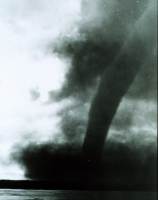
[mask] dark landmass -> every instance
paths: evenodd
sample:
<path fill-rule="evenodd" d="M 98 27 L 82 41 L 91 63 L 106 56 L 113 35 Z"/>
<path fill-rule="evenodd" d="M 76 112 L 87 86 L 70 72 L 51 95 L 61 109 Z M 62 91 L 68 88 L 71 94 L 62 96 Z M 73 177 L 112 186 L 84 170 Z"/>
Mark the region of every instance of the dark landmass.
<path fill-rule="evenodd" d="M 139 185 L 141 184 L 135 185 L 130 184 L 128 185 L 122 185 L 108 184 L 108 182 L 104 184 L 101 184 L 99 185 L 94 182 L 89 183 L 89 184 L 82 182 L 82 184 L 78 182 L 69 182 L 69 180 L 57 180 L 48 181 L 24 180 L 0 180 L 0 189 L 33 189 L 40 190 L 38 189 L 51 190 L 82 190 L 89 191 L 87 190 L 100 191 L 102 190 L 107 191 L 156 191 L 156 185 L 149 185 L 145 184 Z"/>

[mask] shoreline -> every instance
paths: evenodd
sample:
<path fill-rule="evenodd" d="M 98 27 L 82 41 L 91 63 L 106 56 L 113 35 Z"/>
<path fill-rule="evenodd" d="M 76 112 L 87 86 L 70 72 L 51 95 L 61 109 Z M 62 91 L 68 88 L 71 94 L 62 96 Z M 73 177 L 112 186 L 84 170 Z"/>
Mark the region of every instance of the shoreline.
<path fill-rule="evenodd" d="M 75 181 L 71 182 L 67 181 L 56 181 L 50 180 L 52 181 L 42 180 L 0 180 L 0 189 L 24 189 L 43 190 L 72 190 L 95 191 L 102 191 L 100 190 L 109 191 L 141 191 L 151 191 L 156 192 L 157 190 L 157 185 L 147 184 L 128 184 L 124 185 L 118 184 L 111 184 L 106 183 L 102 184 L 96 184 L 95 182 L 88 184 L 83 183 Z"/>

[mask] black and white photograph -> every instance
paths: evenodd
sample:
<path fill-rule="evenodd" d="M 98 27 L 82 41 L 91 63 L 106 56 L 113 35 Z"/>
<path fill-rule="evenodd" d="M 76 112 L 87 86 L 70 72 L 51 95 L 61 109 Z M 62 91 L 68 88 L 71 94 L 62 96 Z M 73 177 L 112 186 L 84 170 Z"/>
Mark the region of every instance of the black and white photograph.
<path fill-rule="evenodd" d="M 157 195 L 157 52 L 157 0 L 0 0 L 0 200 L 157 200 Z"/>

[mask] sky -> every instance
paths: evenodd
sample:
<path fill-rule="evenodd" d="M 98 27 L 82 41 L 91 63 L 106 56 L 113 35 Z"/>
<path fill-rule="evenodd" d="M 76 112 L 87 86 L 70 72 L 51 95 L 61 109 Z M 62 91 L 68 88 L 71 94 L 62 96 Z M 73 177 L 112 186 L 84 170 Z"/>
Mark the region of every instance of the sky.
<path fill-rule="evenodd" d="M 74 21 L 78 19 L 80 10 L 79 1 L 70 0 L 66 2 L 63 0 L 56 1 L 56 0 L 49 1 L 49 0 L 22 0 L 2 0 L 0 3 L 0 82 L 0 149 L 1 153 L 0 158 L 0 179 L 18 179 L 23 177 L 23 171 L 15 164 L 9 162 L 9 155 L 14 145 L 24 137 L 28 140 L 39 137 L 41 141 L 49 140 L 50 134 L 55 133 L 56 126 L 58 119 L 55 115 L 58 108 L 57 104 L 47 105 L 48 95 L 48 91 L 59 89 L 64 80 L 65 68 L 66 64 L 49 50 L 54 38 L 66 32 L 68 34 Z M 53 117 L 50 119 L 50 115 Z"/>
<path fill-rule="evenodd" d="M 80 19 L 81 15 L 81 0 L 50 0 L 1 0 L 0 3 L 0 152 L 0 179 L 24 179 L 24 171 L 19 165 L 10 159 L 10 155 L 17 145 L 21 143 L 26 144 L 32 141 L 38 143 L 40 143 L 52 140 L 59 131 L 59 126 L 60 116 L 56 115 L 62 106 L 62 102 L 49 102 L 49 91 L 54 92 L 60 89 L 64 82 L 69 63 L 69 60 L 64 60 L 50 49 L 52 45 L 58 41 L 58 37 L 62 35 L 68 36 L 76 34 L 78 26 L 76 25 Z M 151 143 L 155 140 L 156 134 L 156 105 L 155 100 L 142 98 L 131 98 L 130 95 L 124 98 L 120 105 L 113 125 L 109 132 L 110 138 L 120 139 L 124 142 L 130 141 L 142 145 Z M 120 122 L 120 118 L 127 119 L 127 128 L 122 131 Z M 138 77 L 133 85 L 134 90 L 140 82 Z M 92 17 L 87 13 L 88 18 Z M 129 134 L 124 134 L 128 130 Z M 150 87 L 146 92 L 151 89 Z"/>

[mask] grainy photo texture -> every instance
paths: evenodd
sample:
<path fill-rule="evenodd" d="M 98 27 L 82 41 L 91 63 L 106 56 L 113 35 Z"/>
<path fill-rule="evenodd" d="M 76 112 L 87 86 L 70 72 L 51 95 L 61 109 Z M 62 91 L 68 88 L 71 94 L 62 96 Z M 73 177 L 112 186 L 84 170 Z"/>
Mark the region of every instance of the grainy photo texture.
<path fill-rule="evenodd" d="M 14 199 L 24 200 L 28 199 L 51 200 L 92 200 L 129 199 L 156 200 L 157 172 L 157 82 L 157 0 L 30 0 L 0 0 L 0 6 L 0 149 L 0 200 L 10 200 Z"/>

